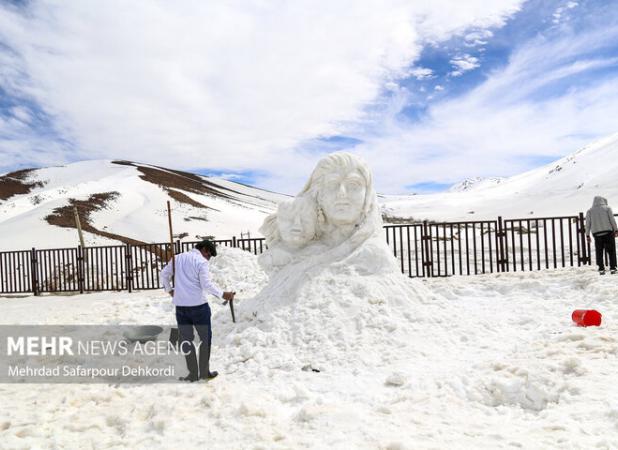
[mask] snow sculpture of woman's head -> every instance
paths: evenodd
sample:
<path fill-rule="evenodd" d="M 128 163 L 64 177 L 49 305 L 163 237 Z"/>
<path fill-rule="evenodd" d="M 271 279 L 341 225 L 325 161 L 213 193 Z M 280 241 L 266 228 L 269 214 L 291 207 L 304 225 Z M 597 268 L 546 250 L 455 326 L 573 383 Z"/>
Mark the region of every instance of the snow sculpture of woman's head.
<path fill-rule="evenodd" d="M 318 235 L 328 234 L 338 229 L 349 229 L 357 228 L 364 224 L 369 224 L 371 228 L 379 228 L 380 221 L 377 203 L 377 197 L 373 187 L 373 183 L 371 173 L 366 163 L 357 156 L 343 152 L 338 152 L 328 155 L 319 161 L 301 194 L 312 196 L 315 200 L 318 210 Z"/>
<path fill-rule="evenodd" d="M 267 298 L 293 298 L 304 283 L 314 279 L 322 270 L 329 270 L 333 273 L 354 273 L 361 276 L 378 274 L 397 273 L 395 261 L 381 234 L 382 222 L 371 173 L 366 163 L 351 153 L 337 152 L 326 156 L 319 161 L 304 188 L 296 199 L 281 204 L 277 212 L 268 216 L 260 230 L 265 236 L 268 249 L 258 258 L 258 263 L 269 275 L 269 284 L 261 293 Z"/>

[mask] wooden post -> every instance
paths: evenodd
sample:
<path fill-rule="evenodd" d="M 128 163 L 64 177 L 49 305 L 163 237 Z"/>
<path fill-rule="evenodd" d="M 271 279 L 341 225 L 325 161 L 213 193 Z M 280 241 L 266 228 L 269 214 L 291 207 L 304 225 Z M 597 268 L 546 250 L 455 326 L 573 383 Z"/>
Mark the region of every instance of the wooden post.
<path fill-rule="evenodd" d="M 171 211 L 171 207 L 169 199 L 167 202 L 168 217 L 169 229 L 169 235 L 170 249 L 172 253 L 172 287 L 174 287 L 175 273 L 175 245 L 173 237 L 173 233 Z M 179 343 L 180 339 L 179 327 L 172 327 L 170 331 L 170 335 L 169 339 L 171 343 L 175 346 Z"/>
<path fill-rule="evenodd" d="M 85 245 L 80 221 L 78 212 L 77 207 L 73 207 L 75 220 L 76 226 L 78 232 L 81 247 L 85 249 Z"/>
<path fill-rule="evenodd" d="M 87 261 L 86 249 L 84 240 L 83 233 L 77 207 L 73 207 L 74 212 L 74 216 L 76 225 L 78 232 L 81 248 L 83 249 L 83 261 L 85 265 Z"/>
<path fill-rule="evenodd" d="M 170 249 L 172 253 L 172 272 L 173 270 L 172 285 L 174 280 L 175 274 L 175 245 L 173 235 L 171 208 L 170 202 L 168 199 L 167 204 L 168 215 L 169 231 L 169 235 Z"/>

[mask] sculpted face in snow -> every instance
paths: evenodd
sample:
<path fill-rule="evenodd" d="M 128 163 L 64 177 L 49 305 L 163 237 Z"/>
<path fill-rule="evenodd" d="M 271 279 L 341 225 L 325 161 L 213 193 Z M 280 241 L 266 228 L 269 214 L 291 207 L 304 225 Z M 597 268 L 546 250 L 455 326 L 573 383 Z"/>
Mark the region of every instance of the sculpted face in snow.
<path fill-rule="evenodd" d="M 290 298 L 294 291 L 323 270 L 354 272 L 361 275 L 397 273 L 395 261 L 382 236 L 382 221 L 370 171 L 366 163 L 356 156 L 348 153 L 339 152 L 330 154 L 319 161 L 301 193 L 293 200 L 281 204 L 277 212 L 266 218 L 260 230 L 265 237 L 268 249 L 257 260 L 270 277 L 270 282 L 263 295 L 272 298 L 285 294 Z"/>
<path fill-rule="evenodd" d="M 358 170 L 349 171 L 344 168 L 326 176 L 324 176 L 323 185 L 318 194 L 318 203 L 321 207 L 326 220 L 335 225 L 347 225 L 356 223 L 360 218 L 365 200 L 366 190 L 366 182 Z"/>
<path fill-rule="evenodd" d="M 349 237 L 364 226 L 377 230 L 382 225 L 377 203 L 377 197 L 373 187 L 372 176 L 366 163 L 354 155 L 342 152 L 338 152 L 328 155 L 319 161 L 301 194 L 309 196 L 315 200 L 318 216 L 318 236 L 327 241 L 339 243 Z"/>
<path fill-rule="evenodd" d="M 303 246 L 313 239 L 316 233 L 317 217 L 315 208 L 307 198 L 303 197 L 299 197 L 291 201 L 280 203 L 277 214 L 277 224 L 282 241 L 292 247 L 299 248 Z"/>

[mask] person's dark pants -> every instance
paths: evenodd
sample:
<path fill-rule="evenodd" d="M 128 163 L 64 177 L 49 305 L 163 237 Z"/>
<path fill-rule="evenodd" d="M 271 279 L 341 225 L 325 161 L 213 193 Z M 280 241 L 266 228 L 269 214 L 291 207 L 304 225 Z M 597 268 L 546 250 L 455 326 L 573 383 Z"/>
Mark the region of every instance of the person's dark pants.
<path fill-rule="evenodd" d="M 612 270 L 616 270 L 616 255 L 615 238 L 613 232 L 603 232 L 601 233 L 595 233 L 594 235 L 596 259 L 596 263 L 600 270 L 605 270 L 604 257 L 605 251 L 609 255 L 610 269 Z"/>
<path fill-rule="evenodd" d="M 201 340 L 200 348 L 199 369 L 199 377 L 207 376 L 209 372 L 209 366 L 210 350 L 212 341 L 211 318 L 211 311 L 208 303 L 196 306 L 176 306 L 176 316 L 179 332 L 179 339 L 181 347 L 186 359 L 189 372 L 189 377 L 198 378 L 198 365 L 195 345 L 193 344 L 194 336 L 194 327 Z"/>

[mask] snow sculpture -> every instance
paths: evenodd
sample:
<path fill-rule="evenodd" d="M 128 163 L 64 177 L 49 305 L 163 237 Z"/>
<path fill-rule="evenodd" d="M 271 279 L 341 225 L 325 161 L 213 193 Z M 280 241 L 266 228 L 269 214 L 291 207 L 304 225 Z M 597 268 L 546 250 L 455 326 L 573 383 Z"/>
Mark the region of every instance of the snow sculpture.
<path fill-rule="evenodd" d="M 241 360 L 265 370 L 289 370 L 306 367 L 334 370 L 348 364 L 356 368 L 359 360 L 368 365 L 384 364 L 391 357 L 393 348 L 420 342 L 424 337 L 419 326 L 426 321 L 435 324 L 450 313 L 422 283 L 404 276 L 385 241 L 380 212 L 370 170 L 361 159 L 349 153 L 332 153 L 319 161 L 304 188 L 295 198 L 281 204 L 276 213 L 267 217 L 261 229 L 269 248 L 257 259 L 268 275 L 268 282 L 258 293 L 238 304 L 236 325 L 228 319 L 222 322 L 224 342 L 232 348 L 233 361 Z"/>
<path fill-rule="evenodd" d="M 339 152 L 328 155 L 319 161 L 304 188 L 297 197 L 280 205 L 277 212 L 267 217 L 260 230 L 265 237 L 268 248 L 259 258 L 260 265 L 269 274 L 270 282 L 262 293 L 267 297 L 293 294 L 305 282 L 325 269 L 348 274 L 370 275 L 397 272 L 396 263 L 383 238 L 382 221 L 370 171 L 366 163 L 356 156 L 348 153 Z"/>

